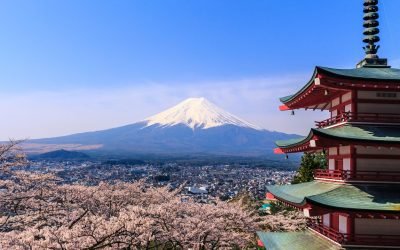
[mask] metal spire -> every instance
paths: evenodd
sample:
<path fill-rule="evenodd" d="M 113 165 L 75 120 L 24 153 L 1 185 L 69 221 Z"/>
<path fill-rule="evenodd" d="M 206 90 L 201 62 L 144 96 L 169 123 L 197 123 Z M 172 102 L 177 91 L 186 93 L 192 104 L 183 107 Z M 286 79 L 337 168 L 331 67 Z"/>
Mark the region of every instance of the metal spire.
<path fill-rule="evenodd" d="M 365 58 L 359 63 L 357 65 L 358 68 L 363 67 L 387 67 L 387 59 L 379 58 L 377 54 L 380 46 L 375 44 L 380 41 L 379 32 L 380 32 L 379 28 L 378 0 L 364 0 L 364 8 L 363 10 L 364 14 L 363 18 L 364 22 L 363 24 L 364 30 L 363 32 L 364 36 L 363 42 L 367 44 L 363 48 L 366 54 Z"/>
<path fill-rule="evenodd" d="M 364 0 L 364 18 L 363 16 L 364 21 L 363 25 L 364 29 L 364 37 L 363 42 L 367 44 L 364 48 L 366 54 L 366 58 L 378 58 L 377 52 L 380 46 L 374 44 L 380 41 L 380 37 L 378 35 L 380 31 L 378 27 L 379 27 L 379 22 L 377 19 L 379 18 L 378 9 L 379 11 L 378 4 L 378 0 Z"/>

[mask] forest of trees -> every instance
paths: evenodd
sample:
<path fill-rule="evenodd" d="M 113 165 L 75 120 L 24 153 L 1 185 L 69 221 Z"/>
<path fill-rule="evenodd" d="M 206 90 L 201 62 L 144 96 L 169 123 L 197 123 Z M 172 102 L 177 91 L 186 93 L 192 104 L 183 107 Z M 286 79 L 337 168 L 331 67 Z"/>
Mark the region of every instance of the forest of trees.
<path fill-rule="evenodd" d="M 258 212 L 239 201 L 229 203 L 220 201 L 213 204 L 203 204 L 188 200 L 183 201 L 178 190 L 150 187 L 143 181 L 131 183 L 101 183 L 96 186 L 71 185 L 61 184 L 55 174 L 47 173 L 38 173 L 22 171 L 27 159 L 18 150 L 18 141 L 0 145 L 0 249 L 196 249 L 217 249 L 248 248 L 254 246 L 256 230 L 291 231 L 303 228 L 306 220 L 295 211 L 287 211 L 261 217 Z"/>

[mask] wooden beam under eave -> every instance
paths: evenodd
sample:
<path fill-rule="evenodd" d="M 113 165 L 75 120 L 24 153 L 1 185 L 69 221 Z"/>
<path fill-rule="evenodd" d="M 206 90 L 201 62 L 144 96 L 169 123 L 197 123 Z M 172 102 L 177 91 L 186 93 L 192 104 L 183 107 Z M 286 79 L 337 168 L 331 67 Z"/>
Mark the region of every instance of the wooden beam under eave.
<path fill-rule="evenodd" d="M 330 103 L 331 102 L 327 102 L 321 109 L 321 111 L 325 110 L 328 106 Z"/>

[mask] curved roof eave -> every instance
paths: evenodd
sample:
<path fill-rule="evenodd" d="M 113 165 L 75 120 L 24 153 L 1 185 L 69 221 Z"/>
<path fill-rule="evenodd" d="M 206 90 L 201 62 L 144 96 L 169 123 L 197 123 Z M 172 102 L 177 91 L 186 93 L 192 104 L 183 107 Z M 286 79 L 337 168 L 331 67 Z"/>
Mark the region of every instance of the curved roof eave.
<path fill-rule="evenodd" d="M 313 84 L 316 76 L 317 76 L 318 68 L 320 67 L 316 67 L 313 74 L 311 78 L 306 85 L 305 85 L 298 91 L 295 94 L 287 96 L 280 98 L 280 101 L 285 104 L 292 100 L 297 96 L 299 95 L 305 90 Z"/>
<path fill-rule="evenodd" d="M 377 143 L 384 144 L 400 144 L 400 127 L 394 126 L 360 125 L 346 125 L 334 128 L 327 129 L 323 128 L 320 129 L 312 128 L 307 136 L 289 140 L 279 141 L 274 142 L 278 147 L 283 149 L 290 148 L 305 144 L 311 140 L 315 135 L 321 137 L 331 139 L 337 139 L 350 141 L 363 142 Z M 384 135 L 386 136 L 380 136 L 380 134 Z"/>
<path fill-rule="evenodd" d="M 275 144 L 280 148 L 288 148 L 296 146 L 301 145 L 309 141 L 310 141 L 314 134 L 313 133 L 313 129 L 311 129 L 308 135 L 303 137 L 295 138 L 297 139 L 284 140 L 276 141 Z"/>

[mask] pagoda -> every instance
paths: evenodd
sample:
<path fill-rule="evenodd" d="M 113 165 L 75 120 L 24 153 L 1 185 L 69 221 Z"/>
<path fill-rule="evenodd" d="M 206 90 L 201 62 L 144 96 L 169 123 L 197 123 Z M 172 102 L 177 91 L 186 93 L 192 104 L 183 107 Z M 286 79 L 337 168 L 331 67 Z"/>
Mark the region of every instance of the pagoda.
<path fill-rule="evenodd" d="M 294 94 L 280 99 L 283 104 L 279 107 L 281 111 L 301 109 L 322 110 L 330 111 L 330 118 L 316 123 L 307 136 L 292 140 L 275 142 L 278 147 L 274 152 L 284 154 L 300 152 L 314 153 L 323 152 L 327 158 L 328 167 L 314 171 L 314 181 L 290 185 L 268 187 L 267 198 L 275 200 L 285 205 L 301 210 L 308 219 L 308 228 L 303 232 L 274 233 L 258 232 L 259 243 L 267 249 L 310 249 L 400 249 L 400 70 L 390 67 L 386 59 L 378 57 L 379 41 L 378 0 L 364 0 L 364 28 L 365 58 L 353 69 L 337 69 L 325 67 L 316 67 L 310 81 Z"/>

